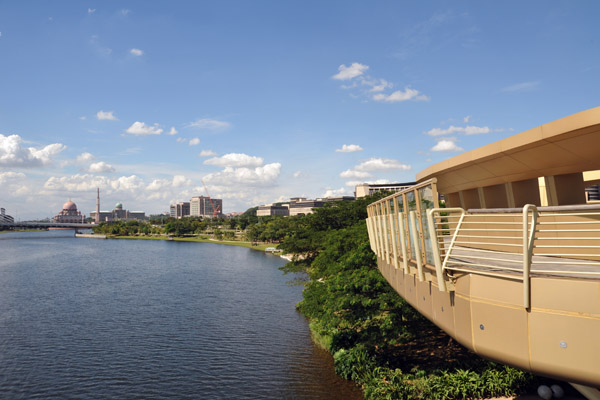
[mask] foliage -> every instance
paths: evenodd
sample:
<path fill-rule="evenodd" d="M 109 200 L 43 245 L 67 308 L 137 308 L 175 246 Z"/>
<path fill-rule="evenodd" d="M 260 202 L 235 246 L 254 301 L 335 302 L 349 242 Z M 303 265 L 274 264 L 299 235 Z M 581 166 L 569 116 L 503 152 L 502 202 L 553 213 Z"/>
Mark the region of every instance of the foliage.
<path fill-rule="evenodd" d="M 522 391 L 534 381 L 532 375 L 513 368 L 498 365 L 485 361 L 458 345 L 406 303 L 389 285 L 378 271 L 375 256 L 370 248 L 365 221 L 367 204 L 384 194 L 347 203 L 342 202 L 317 209 L 315 213 L 286 219 L 288 230 L 279 246 L 284 251 L 302 256 L 284 266 L 284 271 L 305 271 L 310 279 L 303 292 L 303 299 L 297 306 L 298 310 L 309 318 L 313 338 L 333 354 L 336 373 L 361 385 L 367 399 L 453 399 L 508 395 Z M 259 236 L 273 220 L 265 220 L 261 229 L 249 227 L 247 231 Z"/>

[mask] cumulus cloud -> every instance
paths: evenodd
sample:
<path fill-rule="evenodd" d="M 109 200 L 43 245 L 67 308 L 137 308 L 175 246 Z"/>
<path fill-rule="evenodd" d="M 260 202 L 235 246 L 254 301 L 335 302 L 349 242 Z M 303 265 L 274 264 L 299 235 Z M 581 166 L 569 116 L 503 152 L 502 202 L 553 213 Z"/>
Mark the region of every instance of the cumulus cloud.
<path fill-rule="evenodd" d="M 353 179 L 368 178 L 373 176 L 369 172 L 352 170 L 353 169 L 349 169 L 340 173 L 340 177 L 347 179 Z"/>
<path fill-rule="evenodd" d="M 381 102 L 398 102 L 411 100 L 416 101 L 426 101 L 430 98 L 416 90 L 406 86 L 404 90 L 397 90 L 391 93 L 384 93 L 389 89 L 393 88 L 394 84 L 385 79 L 375 78 L 365 74 L 369 66 L 355 62 L 348 66 L 343 64 L 338 67 L 338 73 L 331 78 L 343 81 L 351 81 L 347 84 L 342 85 L 342 89 L 354 89 L 350 96 L 357 98 L 361 97 Z"/>
<path fill-rule="evenodd" d="M 132 48 L 131 50 L 130 48 L 130 54 L 134 55 L 135 56 L 141 56 L 145 53 L 141 50 L 136 48 Z"/>
<path fill-rule="evenodd" d="M 261 157 L 250 156 L 242 153 L 230 153 L 224 155 L 220 157 L 215 157 L 204 161 L 203 164 L 208 165 L 212 165 L 222 167 L 233 167 L 237 168 L 244 167 L 259 167 L 263 165 L 264 159 Z"/>
<path fill-rule="evenodd" d="M 325 192 L 322 197 L 326 198 L 331 197 L 336 197 L 343 196 L 348 194 L 348 189 L 341 187 L 343 188 L 335 189 L 327 189 Z"/>
<path fill-rule="evenodd" d="M 430 150 L 434 152 L 459 152 L 464 150 L 464 149 L 456 145 L 455 141 L 451 140 L 443 139 L 444 140 L 439 140 L 436 145 L 431 148 Z"/>
<path fill-rule="evenodd" d="M 430 100 L 427 96 L 420 94 L 417 90 L 406 87 L 404 91 L 398 90 L 388 95 L 381 93 L 376 94 L 372 97 L 374 101 L 393 102 L 397 102 L 411 100 L 413 99 L 418 100 Z"/>
<path fill-rule="evenodd" d="M 348 66 L 343 64 L 338 67 L 339 72 L 335 75 L 331 77 L 334 79 L 339 80 L 348 80 L 359 76 L 369 69 L 369 66 L 355 62 Z"/>
<path fill-rule="evenodd" d="M 21 181 L 26 178 L 26 174 L 19 172 L 8 171 L 6 172 L 0 172 L 0 184 L 5 184 L 5 183 Z"/>
<path fill-rule="evenodd" d="M 135 135 L 158 135 L 162 133 L 163 129 L 159 127 L 158 122 L 153 125 L 148 125 L 143 122 L 135 121 L 125 132 Z"/>
<path fill-rule="evenodd" d="M 410 165 L 404 164 L 397 160 L 384 158 L 371 158 L 365 161 L 364 161 L 357 166 L 353 169 L 354 171 L 367 172 L 389 171 L 394 170 L 401 170 L 406 171 L 411 170 L 412 167 Z"/>
<path fill-rule="evenodd" d="M 190 139 L 188 144 L 190 145 L 188 146 L 195 146 L 200 144 L 200 139 L 198 138 L 192 138 L 193 139 Z"/>
<path fill-rule="evenodd" d="M 147 184 L 146 190 L 151 191 L 161 191 L 166 189 L 183 187 L 185 186 L 189 186 L 192 184 L 191 180 L 182 175 L 174 175 L 172 179 L 156 179 L 152 181 L 148 186 Z"/>
<path fill-rule="evenodd" d="M 78 155 L 76 159 L 78 163 L 86 163 L 91 161 L 95 158 L 92 154 L 88 152 L 85 152 Z"/>
<path fill-rule="evenodd" d="M 215 156 L 218 154 L 211 150 L 203 150 L 199 153 L 199 157 L 210 157 Z"/>
<path fill-rule="evenodd" d="M 51 191 L 63 191 L 82 192 L 89 191 L 93 192 L 98 187 L 101 189 L 107 190 L 111 193 L 116 192 L 128 192 L 135 193 L 144 188 L 144 184 L 143 180 L 135 175 L 121 177 L 112 179 L 104 176 L 99 176 L 87 174 L 75 174 L 77 175 L 58 177 L 51 177 L 44 183 L 44 188 Z"/>
<path fill-rule="evenodd" d="M 175 127 L 171 127 L 171 128 L 167 134 L 170 135 L 176 135 L 178 132 Z"/>
<path fill-rule="evenodd" d="M 445 129 L 439 128 L 433 128 L 425 133 L 431 136 L 439 136 L 457 133 L 462 133 L 466 135 L 483 134 L 489 133 L 493 130 L 486 126 L 482 127 L 474 126 L 459 127 L 451 125 L 451 126 Z"/>
<path fill-rule="evenodd" d="M 114 167 L 111 165 L 103 161 L 99 161 L 101 162 L 92 163 L 88 169 L 87 171 L 91 173 L 111 173 L 116 171 Z"/>
<path fill-rule="evenodd" d="M 231 124 L 229 122 L 212 119 L 204 118 L 206 119 L 199 119 L 188 124 L 187 127 L 192 128 L 197 128 L 195 129 L 214 131 L 223 130 L 231 127 Z"/>
<path fill-rule="evenodd" d="M 348 145 L 344 144 L 341 149 L 337 149 L 334 151 L 339 152 L 347 153 L 352 152 L 362 151 L 363 149 L 361 146 L 353 144 Z"/>
<path fill-rule="evenodd" d="M 98 120 L 108 120 L 117 121 L 118 119 L 113 113 L 115 112 L 111 111 L 107 111 L 99 110 L 96 115 Z"/>
<path fill-rule="evenodd" d="M 5 136 L 0 133 L 0 166 L 5 167 L 38 167 L 52 164 L 54 156 L 66 149 L 65 145 L 58 143 L 51 144 L 41 148 L 29 147 L 22 147 L 23 139 L 18 135 Z"/>
<path fill-rule="evenodd" d="M 229 185 L 256 186 L 265 186 L 273 184 L 280 174 L 281 167 L 281 163 L 272 163 L 259 167 L 253 168 L 243 167 L 237 168 L 227 167 L 221 171 L 209 174 L 204 177 L 204 181 L 208 183 L 213 183 L 218 185 L 224 182 L 228 182 Z"/>

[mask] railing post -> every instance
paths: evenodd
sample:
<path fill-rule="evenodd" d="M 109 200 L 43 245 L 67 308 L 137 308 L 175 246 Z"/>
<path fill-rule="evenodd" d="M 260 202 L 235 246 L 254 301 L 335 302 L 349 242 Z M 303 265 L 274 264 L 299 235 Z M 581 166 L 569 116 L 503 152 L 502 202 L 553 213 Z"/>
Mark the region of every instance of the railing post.
<path fill-rule="evenodd" d="M 535 236 L 538 212 L 536 206 L 531 204 L 528 204 L 523 207 L 523 279 L 524 301 L 524 308 L 529 310 L 531 305 L 531 297 L 530 290 L 531 289 L 530 274 L 534 240 Z M 531 227 L 531 231 L 529 231 L 529 215 L 530 209 L 532 212 Z"/>
<path fill-rule="evenodd" d="M 448 262 L 450 256 L 453 249 L 466 213 L 464 209 L 460 208 L 447 208 L 443 210 L 448 213 L 453 212 L 460 212 L 461 214 L 456 226 L 455 231 L 450 244 L 447 251 L 442 264 L 442 271 L 444 271 Z"/>
<path fill-rule="evenodd" d="M 433 257 L 435 265 L 438 285 L 439 291 L 447 291 L 446 281 L 444 275 L 439 249 L 439 244 L 436 226 L 434 220 L 434 213 L 439 211 L 436 208 L 427 210 L 427 215 L 429 230 L 431 236 Z"/>
<path fill-rule="evenodd" d="M 423 268 L 423 264 L 421 258 L 421 253 L 419 243 L 420 242 L 416 225 L 416 220 L 415 211 L 410 211 L 409 214 L 411 232 L 414 239 L 414 243 L 413 243 L 415 250 L 415 254 L 414 254 L 417 265 L 418 274 L 419 281 L 423 282 L 425 279 Z"/>
<path fill-rule="evenodd" d="M 392 210 L 389 210 L 389 214 L 390 234 L 392 242 L 393 258 L 395 270 L 396 269 L 398 268 L 398 259 L 397 238 L 396 225 L 394 222 L 394 216 L 391 211 Z M 394 211 L 395 213 L 395 209 L 394 207 Z"/>
<path fill-rule="evenodd" d="M 400 234 L 401 247 L 402 257 L 403 268 L 405 274 L 409 274 L 408 262 L 408 258 L 406 244 L 405 224 L 404 217 L 404 213 L 399 211 L 398 216 L 398 223 Z"/>

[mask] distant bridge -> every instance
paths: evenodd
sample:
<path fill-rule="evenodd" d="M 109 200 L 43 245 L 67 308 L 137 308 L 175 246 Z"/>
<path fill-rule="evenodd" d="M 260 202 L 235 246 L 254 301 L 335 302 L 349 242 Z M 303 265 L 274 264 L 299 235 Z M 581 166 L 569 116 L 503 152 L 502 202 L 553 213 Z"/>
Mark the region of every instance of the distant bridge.
<path fill-rule="evenodd" d="M 12 223 L 4 222 L 0 222 L 0 228 L 15 228 L 20 229 L 24 228 L 37 229 L 59 228 L 68 229 L 91 229 L 96 225 L 85 223 L 67 223 L 45 222 L 38 222 L 33 221 L 29 222 L 16 222 Z"/>

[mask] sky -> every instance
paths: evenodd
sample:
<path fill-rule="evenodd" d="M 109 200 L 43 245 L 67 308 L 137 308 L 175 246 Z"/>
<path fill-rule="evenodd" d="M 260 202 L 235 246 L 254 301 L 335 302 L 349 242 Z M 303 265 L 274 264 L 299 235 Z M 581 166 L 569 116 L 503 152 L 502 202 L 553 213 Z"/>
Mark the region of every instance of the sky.
<path fill-rule="evenodd" d="M 168 211 L 170 204 L 206 194 L 223 199 L 223 212 L 240 212 L 254 206 L 301 196 L 313 198 L 353 194 L 356 183 L 412 182 L 418 172 L 435 163 L 548 122 L 600 105 L 600 1 L 311 1 L 76 1 L 0 1 L 0 207 L 19 220 L 53 217 L 70 198 L 86 216 L 95 209 L 97 186 L 101 191 L 101 210 L 110 210 L 120 201 L 126 209 L 156 214 Z"/>

